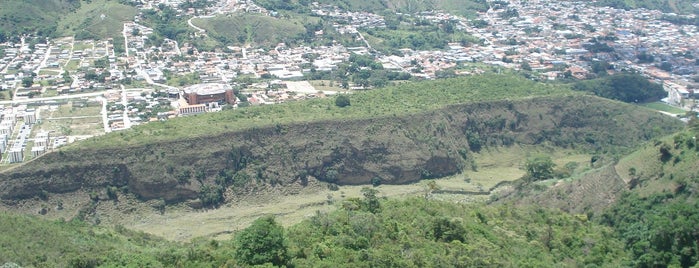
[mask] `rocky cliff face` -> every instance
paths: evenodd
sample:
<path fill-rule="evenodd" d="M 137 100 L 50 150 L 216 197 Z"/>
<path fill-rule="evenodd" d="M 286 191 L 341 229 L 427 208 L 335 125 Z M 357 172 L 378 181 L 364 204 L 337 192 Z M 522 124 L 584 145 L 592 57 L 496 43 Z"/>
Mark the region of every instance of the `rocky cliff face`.
<path fill-rule="evenodd" d="M 229 187 L 243 187 L 251 183 L 273 184 L 304 183 L 310 178 L 337 184 L 367 184 L 371 183 L 400 184 L 455 174 L 472 166 L 472 153 L 488 146 L 507 146 L 518 143 L 527 144 L 548 143 L 552 145 L 597 151 L 622 150 L 645 140 L 677 130 L 682 126 L 680 122 L 653 112 L 628 105 L 590 96 L 567 96 L 508 101 L 498 101 L 457 105 L 442 109 L 401 117 L 393 116 L 356 120 L 314 122 L 234 131 L 221 135 L 125 148 L 115 144 L 112 149 L 52 152 L 34 161 L 0 174 L 0 199 L 21 199 L 33 197 L 42 192 L 67 192 L 83 189 L 99 189 L 108 186 L 124 186 L 143 199 L 161 198 L 169 202 L 177 202 L 196 198 L 204 185 L 225 185 Z"/>

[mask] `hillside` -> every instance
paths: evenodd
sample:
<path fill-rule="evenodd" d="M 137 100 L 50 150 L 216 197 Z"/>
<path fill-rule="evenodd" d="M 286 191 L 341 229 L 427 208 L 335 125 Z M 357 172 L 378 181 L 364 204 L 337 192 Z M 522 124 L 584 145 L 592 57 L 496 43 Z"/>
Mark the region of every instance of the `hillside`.
<path fill-rule="evenodd" d="M 122 4 L 115 0 L 95 0 L 91 1 L 71 0 L 67 1 L 55 0 L 0 0 L 0 33 L 4 32 L 7 37 L 25 34 L 35 34 L 39 36 L 58 37 L 75 35 L 84 38 L 93 38 L 102 39 L 119 35 L 124 20 L 131 20 L 137 12 L 134 7 Z"/>
<path fill-rule="evenodd" d="M 0 11 L 0 33 L 4 32 L 6 36 L 17 36 L 21 34 L 38 32 L 41 35 L 53 36 L 57 29 L 57 22 L 61 14 L 68 13 L 78 8 L 80 4 L 79 1 L 41 0 L 31 0 L 27 1 L 13 0 L 2 0 L 0 3 L 1 8 Z"/>
<path fill-rule="evenodd" d="M 94 0 L 82 4 L 79 9 L 75 10 L 70 16 L 61 17 L 57 28 L 59 36 L 75 36 L 79 39 L 102 39 L 120 37 L 122 36 L 123 24 L 124 21 L 132 21 L 138 12 L 136 8 L 132 6 L 122 4 L 117 1 Z"/>
<path fill-rule="evenodd" d="M 114 265 L 127 262 L 133 265 L 144 267 L 158 263 L 155 256 L 167 254 L 168 249 L 173 252 L 177 252 L 174 244 L 142 233 L 137 233 L 121 228 L 111 229 L 93 226 L 77 221 L 48 221 L 29 216 L 16 215 L 0 212 L 0 230 L 3 234 L 0 238 L 0 265 L 11 261 L 24 267 L 94 267 L 98 264 L 108 264 L 103 260 L 108 259 Z M 183 250 L 177 253 L 185 255 Z"/>
<path fill-rule="evenodd" d="M 617 159 L 599 159 L 571 177 L 554 179 L 532 183 L 520 181 L 514 182 L 515 187 L 499 192 L 500 196 L 494 199 L 497 204 L 536 205 L 560 209 L 567 212 L 584 215 L 591 220 L 615 228 L 615 237 L 624 242 L 625 248 L 633 257 L 627 265 L 638 267 L 668 266 L 685 267 L 692 267 L 699 262 L 699 250 L 695 247 L 699 237 L 699 230 L 696 224 L 699 220 L 699 200 L 697 196 L 699 187 L 697 163 L 699 158 L 696 136 L 699 132 L 695 122 L 691 122 L 689 128 L 665 137 L 654 139 L 628 155 L 624 155 Z"/>
<path fill-rule="evenodd" d="M 486 76 L 410 84 L 351 95 L 352 105 L 344 108 L 333 106 L 331 98 L 251 108 L 155 123 L 85 141 L 54 152 L 1 174 L 0 195 L 2 199 L 24 199 L 46 194 L 85 191 L 103 192 L 108 186 L 121 187 L 145 200 L 156 199 L 175 202 L 197 199 L 205 205 L 217 205 L 234 195 L 248 194 L 270 185 L 305 185 L 310 181 L 318 180 L 332 184 L 347 185 L 376 183 L 403 184 L 429 178 L 439 178 L 473 168 L 472 153 L 486 147 L 508 146 L 514 144 L 548 144 L 559 147 L 603 153 L 625 152 L 643 141 L 675 131 L 681 127 L 681 122 L 645 109 L 588 95 L 580 95 L 564 89 L 507 76 Z"/>
<path fill-rule="evenodd" d="M 220 241 L 200 239 L 185 243 L 170 242 L 119 227 L 113 229 L 77 222 L 47 221 L 27 216 L 0 213 L 0 263 L 12 262 L 22 266 L 93 267 L 244 267 L 267 263 L 297 267 L 445 267 L 460 266 L 537 267 L 551 265 L 592 265 L 600 267 L 618 267 L 628 256 L 621 248 L 620 240 L 609 238 L 611 229 L 562 213 L 534 207 L 518 208 L 503 206 L 480 207 L 414 198 L 403 200 L 381 200 L 372 189 L 366 188 L 364 197 L 349 200 L 330 213 L 318 213 L 295 225 L 287 228 L 281 227 L 272 217 L 263 217 L 253 222 L 251 226 L 238 232 L 234 239 Z"/>
<path fill-rule="evenodd" d="M 225 44 L 236 44 L 241 45 L 248 44 L 253 44 L 256 46 L 272 46 L 284 42 L 290 42 L 306 31 L 300 22 L 289 19 L 279 19 L 272 17 L 256 14 L 241 13 L 228 16 L 218 16 L 213 18 L 201 19 L 194 19 L 193 23 L 206 30 L 208 35 Z"/>

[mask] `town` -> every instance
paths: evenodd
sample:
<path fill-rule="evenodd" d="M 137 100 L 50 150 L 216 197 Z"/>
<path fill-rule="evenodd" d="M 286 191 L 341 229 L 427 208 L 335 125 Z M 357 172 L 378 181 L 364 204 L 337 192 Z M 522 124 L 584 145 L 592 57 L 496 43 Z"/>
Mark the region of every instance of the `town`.
<path fill-rule="evenodd" d="M 401 47 L 390 53 L 373 46 L 368 34 L 393 26 L 382 16 L 366 12 L 349 12 L 338 7 L 312 3 L 311 14 L 332 23 L 333 30 L 353 41 L 351 47 L 335 41 L 322 45 L 278 43 L 272 46 L 255 46 L 253 42 L 206 51 L 191 44 L 165 38 L 156 44 L 150 37 L 155 30 L 141 23 L 143 13 L 169 7 L 179 15 L 189 17 L 188 24 L 197 36 L 208 36 L 207 30 L 197 25 L 199 21 L 232 14 L 247 13 L 275 17 L 277 12 L 268 10 L 249 0 L 229 0 L 211 1 L 204 9 L 182 8 L 185 1 L 149 0 L 135 1 L 140 13 L 131 20 L 123 22 L 121 38 L 94 40 L 65 37 L 43 40 L 29 36 L 10 37 L 8 42 L 0 44 L 0 148 L 2 165 L 30 160 L 49 150 L 77 140 L 129 128 L 135 125 L 181 116 L 319 97 L 386 86 L 398 80 L 431 79 L 506 69 L 526 72 L 533 80 L 587 79 L 602 73 L 611 73 L 623 70 L 637 72 L 662 85 L 669 94 L 666 102 L 686 110 L 694 109 L 693 90 L 699 89 L 699 31 L 696 26 L 672 23 L 666 18 L 687 16 L 642 9 L 630 10 L 593 6 L 586 2 L 545 1 L 493 1 L 486 12 L 479 12 L 475 18 L 466 18 L 438 10 L 398 16 L 439 25 L 447 33 L 467 33 L 471 38 L 453 40 L 441 49 L 425 50 Z M 337 72 L 346 75 L 348 63 L 357 64 L 358 79 L 327 79 Z M 361 75 L 379 68 L 388 76 L 375 79 Z M 321 38 L 328 33 L 321 29 L 312 32 L 311 38 Z M 367 58 L 374 62 L 365 64 Z"/>

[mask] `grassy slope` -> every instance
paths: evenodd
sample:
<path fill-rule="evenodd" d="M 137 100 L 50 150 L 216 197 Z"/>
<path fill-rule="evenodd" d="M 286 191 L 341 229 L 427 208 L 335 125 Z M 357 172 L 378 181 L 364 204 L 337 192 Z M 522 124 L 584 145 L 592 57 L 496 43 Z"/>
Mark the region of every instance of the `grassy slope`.
<path fill-rule="evenodd" d="M 212 18 L 192 20 L 194 24 L 206 30 L 212 36 L 217 37 L 217 39 L 226 39 L 229 44 L 247 44 L 251 43 L 257 46 L 264 45 L 270 45 L 285 41 L 287 39 L 291 39 L 305 31 L 303 25 L 299 22 L 292 19 L 281 19 L 255 14 L 236 14 L 231 16 L 219 16 Z"/>
<path fill-rule="evenodd" d="M 514 194 L 508 196 L 509 202 L 521 204 L 534 204 L 552 208 L 557 208 L 576 213 L 585 213 L 595 221 L 609 226 L 615 229 L 615 238 L 622 240 L 626 249 L 632 256 L 623 266 L 644 267 L 660 266 L 681 267 L 694 267 L 699 261 L 699 251 L 696 246 L 699 238 L 696 223 L 699 218 L 699 177 L 699 147 L 696 142 L 699 129 L 695 125 L 666 137 L 654 139 L 644 144 L 637 150 L 617 160 L 613 159 L 600 160 L 591 168 L 568 179 L 529 184 L 519 184 Z"/>
<path fill-rule="evenodd" d="M 631 154 L 621 159 L 615 167 L 619 175 L 624 181 L 629 182 L 633 179 L 638 179 L 638 185 L 634 190 L 644 197 L 655 193 L 675 191 L 678 186 L 694 180 L 699 174 L 699 169 L 696 164 L 699 162 L 699 148 L 695 145 L 697 133 L 690 130 L 680 132 L 648 144 Z M 662 158 L 661 147 L 670 148 L 668 157 Z"/>
<path fill-rule="evenodd" d="M 0 0 L 0 30 L 10 33 L 20 33 L 33 32 L 40 28 L 50 27 L 55 24 L 61 13 L 70 10 L 70 5 L 58 0 Z"/>
<path fill-rule="evenodd" d="M 155 262 L 156 252 L 163 251 L 167 248 L 175 248 L 174 244 L 163 240 L 140 233 L 131 232 L 122 228 L 110 229 L 91 226 L 77 222 L 50 221 L 42 220 L 29 216 L 14 215 L 0 212 L 0 241 L 0 263 L 14 262 L 23 266 L 44 266 L 61 267 L 74 266 L 81 263 L 99 263 L 106 259 L 129 261 L 133 264 L 148 265 Z"/>
<path fill-rule="evenodd" d="M 687 111 L 677 107 L 665 103 L 659 102 L 654 102 L 650 103 L 640 104 L 640 105 L 651 109 L 681 116 L 686 115 Z"/>
<path fill-rule="evenodd" d="M 123 22 L 132 20 L 138 11 L 135 7 L 120 4 L 116 1 L 100 0 L 95 0 L 88 3 L 83 3 L 79 9 L 69 14 L 61 19 L 58 24 L 58 30 L 61 36 L 70 36 L 79 34 L 82 31 L 86 31 L 95 36 L 101 39 L 120 36 L 123 29 Z M 105 17 L 101 18 L 104 13 Z"/>
<path fill-rule="evenodd" d="M 26 1 L 10 0 L 0 0 L 0 29 L 9 32 L 33 32 L 37 29 L 55 29 L 42 34 L 57 36 L 69 36 L 84 30 L 88 31 L 98 38 L 107 38 L 120 34 L 123 20 L 132 20 L 137 11 L 134 7 L 120 4 L 116 1 L 104 0 L 94 0 L 90 2 L 81 1 L 80 7 L 76 9 L 65 1 L 51 0 L 30 0 Z M 101 14 L 107 15 L 104 20 L 99 19 Z"/>
<path fill-rule="evenodd" d="M 405 84 L 401 86 L 356 93 L 350 96 L 351 106 L 343 108 L 335 107 L 333 98 L 319 99 L 268 106 L 251 107 L 237 110 L 175 119 L 165 122 L 153 123 L 136 127 L 132 131 L 115 133 L 95 138 L 91 143 L 83 143 L 91 148 L 100 148 L 113 146 L 138 145 L 160 141 L 169 141 L 184 138 L 214 135 L 220 133 L 270 125 L 330 120 L 363 119 L 390 116 L 398 116 L 434 110 L 455 104 L 508 99 L 512 100 L 551 95 L 574 95 L 579 94 L 569 90 L 547 84 L 535 83 L 520 77 L 507 75 L 486 75 L 480 76 Z M 80 149 L 83 145 L 77 144 L 68 149 Z"/>
<path fill-rule="evenodd" d="M 643 267 L 660 264 L 679 267 L 694 267 L 699 261 L 697 222 L 699 218 L 699 169 L 696 165 L 699 161 L 699 149 L 695 140 L 699 130 L 695 125 L 686 130 L 648 144 L 633 154 L 620 160 L 615 167 L 620 176 L 626 180 L 631 190 L 624 193 L 615 205 L 602 215 L 601 222 L 616 228 L 617 234 L 625 243 L 626 248 L 633 253 L 633 266 Z"/>

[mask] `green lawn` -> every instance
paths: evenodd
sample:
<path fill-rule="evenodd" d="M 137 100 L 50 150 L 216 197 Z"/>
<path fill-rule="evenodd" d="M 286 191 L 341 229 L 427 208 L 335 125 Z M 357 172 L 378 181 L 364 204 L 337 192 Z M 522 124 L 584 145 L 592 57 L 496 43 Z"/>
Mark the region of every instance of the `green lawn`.
<path fill-rule="evenodd" d="M 55 75 L 59 74 L 59 71 L 57 70 L 46 69 L 42 69 L 39 73 L 39 75 Z"/>
<path fill-rule="evenodd" d="M 78 69 L 80 61 L 78 60 L 70 60 L 66 66 L 65 65 L 65 69 L 71 72 L 76 71 Z"/>
<path fill-rule="evenodd" d="M 651 102 L 653 103 L 648 103 L 640 104 L 640 106 L 646 107 L 652 109 L 660 111 L 674 114 L 679 115 L 684 115 L 688 112 L 687 111 L 675 106 L 660 102 Z"/>
<path fill-rule="evenodd" d="M 90 42 L 84 41 L 76 41 L 74 44 L 74 48 L 73 46 L 74 51 L 82 51 L 82 50 L 90 48 L 90 50 L 93 46 L 94 45 Z"/>

